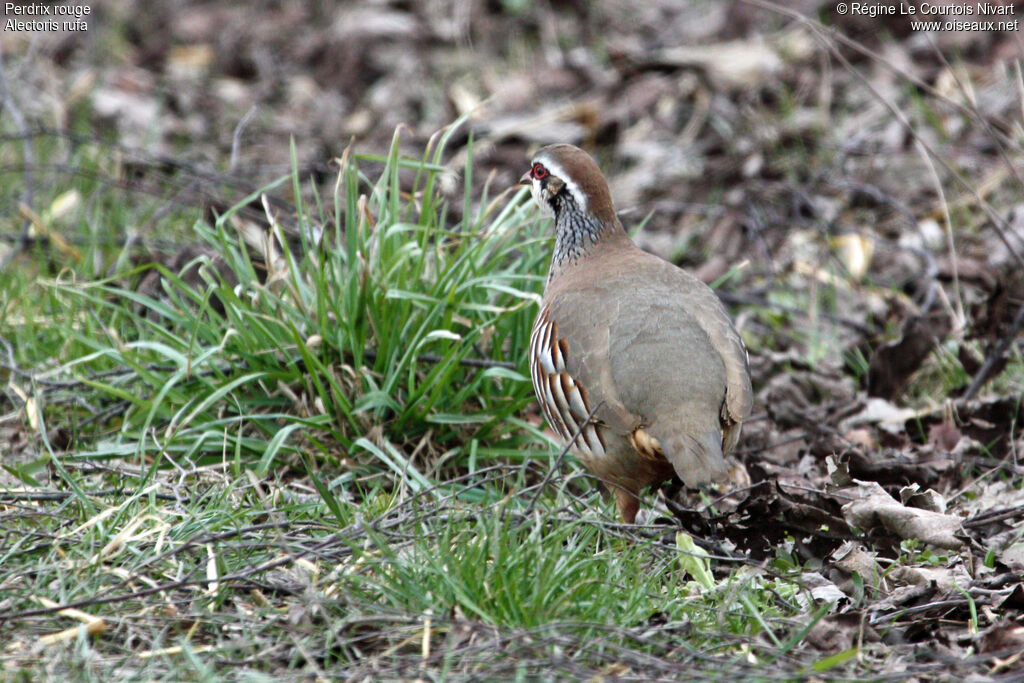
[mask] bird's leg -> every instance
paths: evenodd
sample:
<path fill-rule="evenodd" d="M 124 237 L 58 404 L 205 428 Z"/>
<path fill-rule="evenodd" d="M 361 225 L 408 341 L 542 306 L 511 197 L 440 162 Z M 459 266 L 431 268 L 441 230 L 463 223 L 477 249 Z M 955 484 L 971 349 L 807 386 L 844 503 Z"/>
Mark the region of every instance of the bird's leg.
<path fill-rule="evenodd" d="M 620 516 L 625 523 L 630 524 L 634 524 L 639 508 L 639 496 L 635 493 L 617 486 L 614 490 L 613 493 Z"/>

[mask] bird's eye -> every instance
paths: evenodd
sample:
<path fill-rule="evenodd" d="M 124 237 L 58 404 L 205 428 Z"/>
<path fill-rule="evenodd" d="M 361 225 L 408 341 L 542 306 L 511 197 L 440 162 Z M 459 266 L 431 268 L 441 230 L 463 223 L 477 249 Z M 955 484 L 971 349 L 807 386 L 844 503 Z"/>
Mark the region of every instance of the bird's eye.
<path fill-rule="evenodd" d="M 541 179 L 545 178 L 549 175 L 549 171 L 540 163 L 536 163 L 532 169 L 532 177 L 536 179 Z"/>

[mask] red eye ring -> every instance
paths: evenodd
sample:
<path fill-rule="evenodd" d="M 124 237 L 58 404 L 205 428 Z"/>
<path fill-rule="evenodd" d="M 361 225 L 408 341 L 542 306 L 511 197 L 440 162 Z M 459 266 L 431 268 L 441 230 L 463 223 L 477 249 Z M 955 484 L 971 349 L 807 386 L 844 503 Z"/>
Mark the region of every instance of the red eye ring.
<path fill-rule="evenodd" d="M 533 166 L 531 174 L 533 178 L 538 179 L 542 179 L 548 177 L 549 172 L 541 163 L 537 163 Z"/>

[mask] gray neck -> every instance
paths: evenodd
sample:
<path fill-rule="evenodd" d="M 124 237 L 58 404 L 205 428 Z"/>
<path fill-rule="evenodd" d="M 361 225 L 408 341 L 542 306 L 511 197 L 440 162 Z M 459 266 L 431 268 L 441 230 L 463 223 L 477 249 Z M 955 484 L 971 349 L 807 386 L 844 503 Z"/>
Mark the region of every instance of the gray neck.
<path fill-rule="evenodd" d="M 593 249 L 609 229 L 605 222 L 588 213 L 584 213 L 579 210 L 569 193 L 561 193 L 555 212 L 555 245 L 548 280 L 567 267 L 576 263 Z"/>

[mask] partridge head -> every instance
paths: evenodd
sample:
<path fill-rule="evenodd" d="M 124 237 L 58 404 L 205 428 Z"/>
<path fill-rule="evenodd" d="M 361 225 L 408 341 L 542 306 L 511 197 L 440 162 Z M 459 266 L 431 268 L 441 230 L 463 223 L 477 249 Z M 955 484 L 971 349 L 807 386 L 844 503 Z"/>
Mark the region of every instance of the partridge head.
<path fill-rule="evenodd" d="M 737 444 L 742 423 L 751 412 L 752 396 L 746 350 L 725 309 L 709 287 L 685 271 L 636 247 L 617 218 L 607 183 L 596 163 L 584 150 L 561 143 L 540 149 L 520 183 L 530 186 L 534 200 L 545 213 L 554 217 L 555 246 L 541 307 L 530 340 L 530 369 L 535 392 L 549 425 L 566 441 L 572 440 L 572 450 L 588 470 L 612 492 L 623 520 L 634 522 L 642 489 L 677 476 L 690 488 L 726 479 L 728 470 L 724 455 Z"/>

